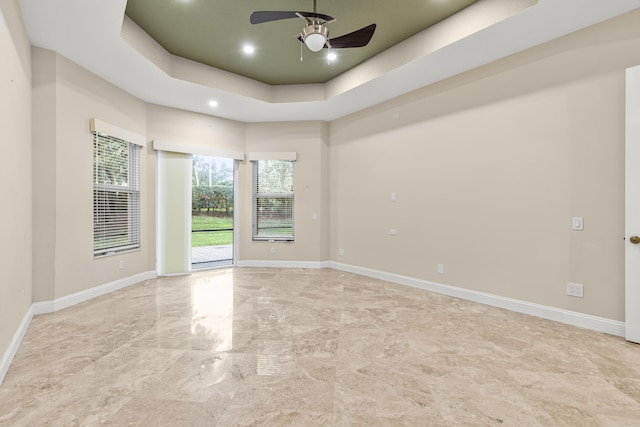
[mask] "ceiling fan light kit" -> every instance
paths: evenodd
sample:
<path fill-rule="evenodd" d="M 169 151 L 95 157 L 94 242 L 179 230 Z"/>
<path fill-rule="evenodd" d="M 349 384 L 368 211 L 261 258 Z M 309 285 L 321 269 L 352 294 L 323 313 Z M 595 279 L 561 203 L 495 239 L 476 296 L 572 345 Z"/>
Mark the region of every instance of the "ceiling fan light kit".
<path fill-rule="evenodd" d="M 312 24 L 305 27 L 302 32 L 301 36 L 305 44 L 310 50 L 314 52 L 318 52 L 327 45 L 329 32 L 325 26 L 321 24 Z"/>

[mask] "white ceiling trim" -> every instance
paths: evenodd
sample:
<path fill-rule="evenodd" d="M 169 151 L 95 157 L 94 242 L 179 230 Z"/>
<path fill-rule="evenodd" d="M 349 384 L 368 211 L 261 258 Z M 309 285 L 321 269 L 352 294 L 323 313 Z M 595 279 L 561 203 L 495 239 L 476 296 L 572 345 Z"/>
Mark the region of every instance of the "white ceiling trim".
<path fill-rule="evenodd" d="M 268 85 L 178 58 L 163 57 L 161 53 L 147 57 L 122 39 L 128 29 L 122 25 L 127 0 L 20 0 L 25 23 L 32 45 L 54 51 L 146 102 L 246 122 L 314 120 L 330 121 L 411 91 L 611 18 L 640 7 L 640 0 L 539 0 L 537 4 L 498 22 L 493 21 L 473 34 L 464 34 L 456 41 L 393 64 L 393 69 L 380 70 L 383 60 L 377 57 L 323 85 L 300 85 L 275 89 Z M 481 0 L 476 8 L 490 4 L 504 7 L 515 0 Z M 412 38 L 381 54 L 390 57 L 416 40 Z M 211 99 L 218 101 L 218 108 L 208 106 Z M 414 37 L 426 37 L 429 30 Z M 147 40 L 148 47 L 154 45 Z"/>

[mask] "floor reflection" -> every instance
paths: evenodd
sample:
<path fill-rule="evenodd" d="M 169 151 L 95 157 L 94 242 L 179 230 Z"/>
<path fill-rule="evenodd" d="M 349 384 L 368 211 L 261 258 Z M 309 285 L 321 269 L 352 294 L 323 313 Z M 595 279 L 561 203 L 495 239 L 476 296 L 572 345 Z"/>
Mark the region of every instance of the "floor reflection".
<path fill-rule="evenodd" d="M 233 347 L 233 321 L 234 293 L 233 270 L 225 270 L 200 278 L 193 282 L 191 286 L 191 302 L 192 308 L 191 335 L 209 340 L 212 344 L 211 351 L 230 351 Z"/>
<path fill-rule="evenodd" d="M 265 340 L 258 345 L 257 358 L 257 374 L 264 376 L 287 376 L 292 374 L 295 362 L 293 354 L 293 343 L 290 341 L 275 341 Z"/>

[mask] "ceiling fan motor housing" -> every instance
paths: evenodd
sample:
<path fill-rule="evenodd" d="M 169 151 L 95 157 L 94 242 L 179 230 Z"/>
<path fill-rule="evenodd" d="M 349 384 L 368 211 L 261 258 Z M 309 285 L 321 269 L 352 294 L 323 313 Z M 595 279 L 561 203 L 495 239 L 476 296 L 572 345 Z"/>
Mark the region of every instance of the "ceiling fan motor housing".
<path fill-rule="evenodd" d="M 302 37 L 305 43 L 309 49 L 315 52 L 319 51 L 324 47 L 327 42 L 329 34 L 328 28 L 325 25 L 315 22 L 311 24 L 306 26 L 302 31 Z"/>

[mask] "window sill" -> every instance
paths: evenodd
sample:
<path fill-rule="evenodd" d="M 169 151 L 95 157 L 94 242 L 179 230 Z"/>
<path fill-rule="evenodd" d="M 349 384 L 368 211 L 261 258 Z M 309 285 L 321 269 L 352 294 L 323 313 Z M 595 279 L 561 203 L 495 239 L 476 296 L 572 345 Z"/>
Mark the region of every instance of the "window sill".
<path fill-rule="evenodd" d="M 97 259 L 106 258 L 118 255 L 126 254 L 134 252 L 138 252 L 142 249 L 138 247 L 138 248 L 129 249 L 120 251 L 114 251 L 101 254 L 94 255 L 93 259 Z"/>

